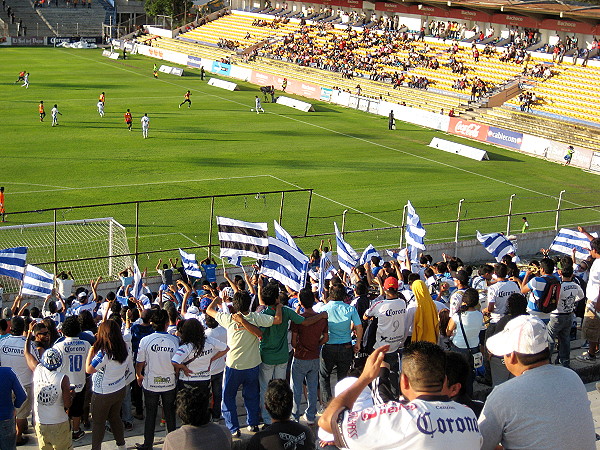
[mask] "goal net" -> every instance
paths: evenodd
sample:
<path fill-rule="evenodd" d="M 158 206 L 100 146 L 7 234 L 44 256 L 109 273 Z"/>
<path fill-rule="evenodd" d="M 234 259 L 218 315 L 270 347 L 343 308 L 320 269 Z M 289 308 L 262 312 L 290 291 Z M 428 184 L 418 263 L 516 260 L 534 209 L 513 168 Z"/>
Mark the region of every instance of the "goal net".
<path fill-rule="evenodd" d="M 89 284 L 90 280 L 102 276 L 104 280 L 116 279 L 121 271 L 132 265 L 132 259 L 128 256 L 116 256 L 130 253 L 125 228 L 111 217 L 90 219 L 56 222 L 56 229 L 54 222 L 10 226 L 0 227 L 0 249 L 22 246 L 28 247 L 27 263 L 38 266 L 49 273 L 54 273 L 55 248 L 56 247 L 56 261 L 76 260 L 57 264 L 57 274 L 63 271 L 71 271 L 76 284 Z M 4 288 L 5 293 L 19 292 L 21 281 L 1 276 L 0 281 Z"/>

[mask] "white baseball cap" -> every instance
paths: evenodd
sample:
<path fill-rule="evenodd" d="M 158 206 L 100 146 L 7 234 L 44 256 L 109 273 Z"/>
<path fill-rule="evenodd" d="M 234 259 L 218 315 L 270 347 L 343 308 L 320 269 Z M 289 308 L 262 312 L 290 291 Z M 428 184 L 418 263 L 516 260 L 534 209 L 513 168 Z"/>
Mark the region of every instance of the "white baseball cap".
<path fill-rule="evenodd" d="M 509 321 L 503 330 L 488 339 L 486 343 L 487 349 L 493 354 L 497 356 L 503 356 L 514 352 L 531 355 L 539 353 L 547 348 L 549 339 L 547 330 L 545 325 L 541 320 L 536 317 L 528 315 L 521 315 Z"/>

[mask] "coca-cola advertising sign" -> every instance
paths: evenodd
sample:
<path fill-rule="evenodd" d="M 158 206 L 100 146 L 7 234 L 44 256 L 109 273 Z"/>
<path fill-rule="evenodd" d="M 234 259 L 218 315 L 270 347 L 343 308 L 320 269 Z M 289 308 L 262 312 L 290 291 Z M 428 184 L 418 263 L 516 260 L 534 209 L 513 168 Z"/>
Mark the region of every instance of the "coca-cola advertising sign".
<path fill-rule="evenodd" d="M 450 123 L 448 131 L 449 133 L 468 138 L 475 139 L 481 141 L 486 141 L 488 136 L 489 126 L 487 125 L 481 124 L 458 118 L 450 118 Z"/>

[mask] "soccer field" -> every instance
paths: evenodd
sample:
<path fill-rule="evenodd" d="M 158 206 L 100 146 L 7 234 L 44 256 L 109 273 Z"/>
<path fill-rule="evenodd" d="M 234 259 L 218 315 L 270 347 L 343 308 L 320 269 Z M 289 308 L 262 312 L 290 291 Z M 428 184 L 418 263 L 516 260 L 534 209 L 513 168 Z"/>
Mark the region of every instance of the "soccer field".
<path fill-rule="evenodd" d="M 183 78 L 160 73 L 158 80 L 152 77 L 153 60 L 135 55 L 126 61 L 103 59 L 100 50 L 1 47 L 0 135 L 2 139 L 2 166 L 0 184 L 5 187 L 8 225 L 53 221 L 53 212 L 13 215 L 9 213 L 56 207 L 219 194 L 248 193 L 301 188 L 313 189 L 308 234 L 333 233 L 333 220 L 341 224 L 343 210 L 348 210 L 346 230 L 352 230 L 401 225 L 403 205 L 410 199 L 424 223 L 456 219 L 458 201 L 464 198 L 462 219 L 507 213 L 510 194 L 515 194 L 513 213 L 556 208 L 559 191 L 566 190 L 562 207 L 598 204 L 599 176 L 509 151 L 399 122 L 396 131 L 387 130 L 387 118 L 317 102 L 313 113 L 305 113 L 276 104 L 263 103 L 266 114 L 251 113 L 258 87 L 240 82 L 240 91 L 231 92 L 208 86 L 195 70 L 187 70 Z M 140 205 L 140 252 L 207 244 L 210 207 L 209 199 Z M 281 195 L 273 194 L 215 200 L 215 214 L 251 221 L 278 220 Z M 111 216 L 128 228 L 128 236 L 132 237 L 136 210 L 131 204 L 92 209 L 59 210 L 58 221 Z M 305 233 L 308 193 L 286 194 L 282 224 L 293 236 Z M 491 161 L 480 162 L 435 150 L 426 145 L 436 136 L 487 150 Z M 347 240 L 358 249 L 371 243 L 382 248 L 398 246 L 399 234 L 397 230 L 349 234 Z M 506 230 L 506 218 L 461 223 L 460 238 L 473 238 L 477 228 L 483 233 Z M 600 222 L 600 210 L 563 212 L 560 225 Z M 428 225 L 426 243 L 454 238 L 454 224 Z M 532 230 L 554 228 L 553 212 L 528 217 Z M 139 118 L 146 112 L 150 119 L 149 139 L 143 139 Z M 29 89 L 14 83 L 20 70 L 30 71 Z M 299 239 L 299 245 L 307 252 L 318 245 L 319 238 Z M 100 92 L 106 92 L 105 117 L 100 118 L 96 106 Z M 52 128 L 50 111 L 55 103 L 60 111 L 59 126 Z M 122 117 L 128 107 L 133 115 L 133 130 L 129 133 Z M 192 107 L 177 108 L 188 88 L 191 92 Z M 41 124 L 36 108 L 43 99 L 47 115 Z M 520 217 L 515 217 L 512 232 L 520 230 Z"/>

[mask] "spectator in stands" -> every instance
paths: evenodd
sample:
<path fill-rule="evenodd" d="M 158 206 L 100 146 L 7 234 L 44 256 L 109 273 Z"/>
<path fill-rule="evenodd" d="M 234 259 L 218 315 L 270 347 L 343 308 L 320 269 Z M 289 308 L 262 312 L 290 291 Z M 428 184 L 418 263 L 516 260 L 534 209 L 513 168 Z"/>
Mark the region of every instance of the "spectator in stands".
<path fill-rule="evenodd" d="M 463 355 L 457 352 L 451 351 L 446 351 L 446 373 L 448 389 L 448 396 L 454 401 L 464 405 L 472 409 L 476 416 L 479 417 L 483 407 L 483 401 L 473 400 L 467 392 L 467 387 L 472 372 L 469 364 L 465 359 Z"/>
<path fill-rule="evenodd" d="M 589 350 L 582 355 L 577 357 L 578 360 L 592 364 L 596 362 L 600 339 L 600 318 L 597 317 L 596 311 L 600 311 L 600 238 L 594 238 L 582 227 L 578 227 L 579 231 L 585 234 L 590 241 L 590 255 L 593 259 L 590 269 L 586 292 L 587 303 L 582 325 L 582 331 L 583 337 L 589 341 Z"/>
<path fill-rule="evenodd" d="M 549 364 L 548 335 L 544 323 L 536 317 L 524 315 L 511 320 L 502 331 L 489 339 L 486 345 L 491 354 L 503 357 L 507 368 L 515 377 L 494 389 L 487 399 L 479 420 L 479 428 L 483 437 L 483 449 L 495 449 L 499 444 L 506 448 L 545 448 L 550 441 L 555 448 L 570 448 L 576 441 L 578 448 L 595 448 L 595 434 L 589 399 L 585 387 L 577 374 L 566 368 Z"/>
<path fill-rule="evenodd" d="M 311 431 L 307 426 L 299 424 L 296 420 L 291 420 L 293 405 L 293 394 L 287 382 L 283 379 L 275 379 L 270 381 L 265 396 L 265 408 L 273 420 L 273 424 L 265 430 L 261 431 L 253 436 L 248 443 L 247 450 L 256 450 L 282 448 L 280 449 L 293 448 L 299 450 L 312 450 L 314 447 L 314 437 Z"/>
<path fill-rule="evenodd" d="M 259 347 L 259 339 L 263 336 L 259 327 L 266 327 L 281 323 L 282 317 L 282 307 L 279 303 L 276 308 L 276 313 L 274 317 L 266 314 L 260 314 L 249 311 L 251 299 L 247 292 L 236 292 L 233 298 L 235 313 L 229 314 L 217 311 L 217 307 L 221 304 L 221 298 L 215 298 L 206 310 L 207 315 L 216 319 L 218 323 L 227 329 L 227 340 L 230 350 L 227 355 L 223 393 L 223 414 L 227 427 L 234 436 L 240 438 L 239 422 L 236 403 L 236 397 L 239 386 L 241 386 L 248 418 L 248 428 L 253 432 L 258 432 L 260 406 L 259 401 L 260 396 L 259 381 L 259 366 L 261 362 Z"/>
<path fill-rule="evenodd" d="M 204 389 L 187 387 L 178 391 L 176 399 L 176 412 L 183 424 L 180 428 L 167 434 L 162 450 L 174 450 L 191 449 L 204 450 L 221 449 L 226 450 L 232 448 L 232 436 L 224 426 L 211 422 L 211 416 L 209 410 L 210 393 Z"/>

